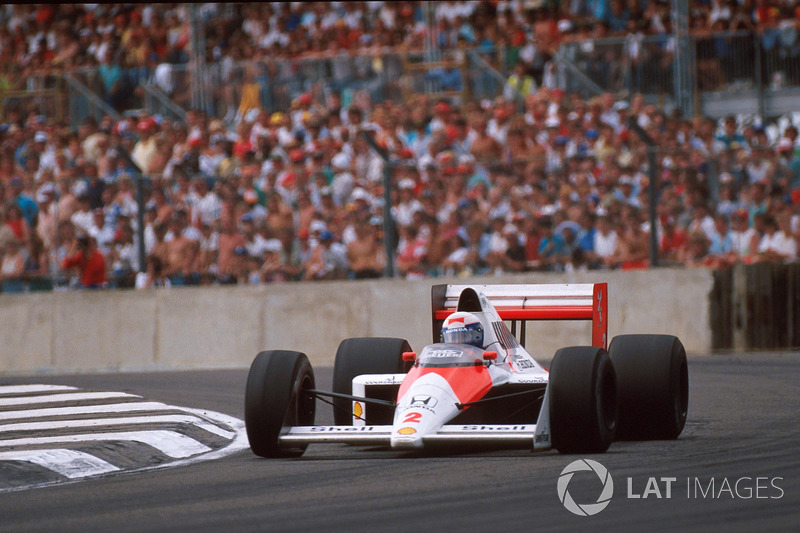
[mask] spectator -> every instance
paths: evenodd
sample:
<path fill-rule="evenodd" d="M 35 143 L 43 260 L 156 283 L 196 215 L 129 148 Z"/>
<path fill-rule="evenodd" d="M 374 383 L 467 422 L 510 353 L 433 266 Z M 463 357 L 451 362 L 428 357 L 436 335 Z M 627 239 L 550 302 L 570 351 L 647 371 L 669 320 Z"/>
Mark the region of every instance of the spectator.
<path fill-rule="evenodd" d="M 772 261 L 776 262 L 791 261 L 797 258 L 797 241 L 793 237 L 790 225 L 790 217 L 783 215 L 780 219 L 780 224 L 770 213 L 764 217 L 764 224 L 765 230 L 758 247 L 758 252 L 762 261 Z"/>
<path fill-rule="evenodd" d="M 0 266 L 0 280 L 3 293 L 19 293 L 24 292 L 23 278 L 25 263 L 25 258 L 21 252 L 22 244 L 15 236 L 5 241 L 4 252 Z"/>
<path fill-rule="evenodd" d="M 380 73 L 382 89 L 391 90 L 392 46 L 423 47 L 424 16 L 420 7 L 370 4 L 334 7 L 279 4 L 262 7 L 207 8 L 208 62 L 223 61 L 219 116 L 230 109 L 229 125 L 189 109 L 185 125 L 129 112 L 131 89 L 161 66 L 168 66 L 175 99 L 192 79 L 165 61 L 186 61 L 192 56 L 187 9 L 161 6 L 101 6 L 84 21 L 84 6 L 45 8 L 56 23 L 49 28 L 32 19 L 34 10 L 20 10 L 13 24 L 23 38 L 0 35 L 1 49 L 33 68 L 63 69 L 87 61 L 64 52 L 78 47 L 98 56 L 100 82 L 110 81 L 126 120 L 88 120 L 73 131 L 37 110 L 10 109 L 0 131 L 0 195 L 19 206 L 30 236 L 40 235 L 56 265 L 64 260 L 74 221 L 97 235 L 135 226 L 136 203 L 132 182 L 117 150 L 126 148 L 153 174 L 145 231 L 146 248 L 168 264 L 174 235 L 155 225 L 179 214 L 181 238 L 188 240 L 182 270 L 187 280 L 251 282 L 265 260 L 300 270 L 327 230 L 346 248 L 363 237 L 383 253 L 380 232 L 366 223 L 372 217 L 383 217 L 382 162 L 365 144 L 359 132 L 371 129 L 392 158 L 412 163 L 413 171 L 396 168 L 392 207 L 397 222 L 414 228 L 427 253 L 414 276 L 453 272 L 517 271 L 518 265 L 506 259 L 514 243 L 510 222 L 524 251 L 526 268 L 539 268 L 539 246 L 551 238 L 539 233 L 538 216 L 555 225 L 564 249 L 540 268 L 577 269 L 626 263 L 608 249 L 634 247 L 640 257 L 650 229 L 625 206 L 643 206 L 648 184 L 639 170 L 645 162 L 643 147 L 627 130 L 627 119 L 634 116 L 664 147 L 657 157 L 661 178 L 659 213 L 674 220 L 674 230 L 701 228 L 712 251 L 716 251 L 717 214 L 732 217 L 731 246 L 744 261 L 753 256 L 765 232 L 764 215 L 781 217 L 798 182 L 795 128 L 751 127 L 746 117 L 726 117 L 715 139 L 716 121 L 707 117 L 680 122 L 635 93 L 629 101 L 616 101 L 612 92 L 587 102 L 578 94 L 530 86 L 522 115 L 510 94 L 495 99 L 432 99 L 422 95 L 407 101 L 372 104 L 362 87 Z M 507 64 L 522 75 L 524 88 L 531 71 L 538 77 L 565 32 L 569 38 L 628 33 L 628 50 L 640 59 L 641 75 L 650 78 L 673 59 L 674 43 L 668 37 L 649 47 L 643 35 L 670 32 L 669 10 L 656 4 L 643 13 L 635 3 L 613 2 L 596 11 L 565 5 L 563 25 L 541 10 L 533 10 L 524 27 L 513 9 L 488 14 L 488 4 L 453 3 L 437 10 L 443 56 L 477 44 L 479 53 L 505 72 Z M 700 8 L 698 16 L 724 28 L 755 29 L 724 3 Z M 335 86 L 325 85 L 326 108 L 313 103 L 322 96 L 303 57 L 348 73 Z M 584 42 L 577 60 L 593 57 L 594 74 L 615 84 L 613 63 L 600 47 Z M 714 28 L 697 26 L 693 31 L 703 38 L 700 62 L 709 50 L 726 51 Z M 244 213 L 266 223 L 246 241 L 235 228 Z M 763 46 L 765 65 L 785 43 L 773 31 Z M 770 29 L 791 14 L 760 10 Z M 110 269 L 115 262 L 106 238 L 95 236 Z M 335 60 L 324 64 L 325 42 L 336 42 Z M 263 244 L 278 238 L 282 252 L 267 252 Z M 237 247 L 250 245 L 251 252 L 230 262 Z M 713 60 L 727 73 L 730 60 L 722 54 Z M 574 238 L 560 224 L 578 222 Z M 236 119 L 236 103 L 251 102 Z M 749 211 L 749 221 L 735 215 L 741 207 Z M 216 227 L 229 227 L 233 227 L 215 240 Z M 572 34 L 569 27 L 576 23 L 587 28 Z M 492 236 L 485 230 L 499 214 Z M 666 228 L 658 228 L 663 251 Z M 714 187 L 718 178 L 722 184 L 717 201 Z M 683 247 L 672 242 L 670 256 Z"/>
<path fill-rule="evenodd" d="M 322 280 L 341 279 L 345 277 L 348 268 L 346 254 L 346 249 L 339 243 L 333 242 L 333 234 L 326 230 L 321 233 L 317 246 L 312 249 L 308 259 L 304 267 L 304 280 Z"/>
<path fill-rule="evenodd" d="M 106 285 L 107 281 L 106 274 L 106 264 L 105 259 L 102 254 L 98 251 L 96 241 L 91 237 L 87 235 L 82 235 L 77 238 L 62 264 L 62 269 L 69 269 L 78 268 L 80 279 L 80 287 L 87 289 L 94 289 L 101 288 Z"/>
<path fill-rule="evenodd" d="M 662 226 L 660 247 L 661 259 L 667 262 L 673 262 L 677 263 L 680 261 L 679 257 L 681 252 L 688 243 L 688 236 L 681 228 L 677 226 L 674 217 L 668 215 L 662 222 Z"/>
<path fill-rule="evenodd" d="M 148 255 L 146 261 L 146 272 L 141 272 L 136 275 L 135 288 L 139 290 L 151 288 L 166 287 L 172 286 L 169 280 L 164 274 L 163 264 L 160 258 L 155 255 Z"/>

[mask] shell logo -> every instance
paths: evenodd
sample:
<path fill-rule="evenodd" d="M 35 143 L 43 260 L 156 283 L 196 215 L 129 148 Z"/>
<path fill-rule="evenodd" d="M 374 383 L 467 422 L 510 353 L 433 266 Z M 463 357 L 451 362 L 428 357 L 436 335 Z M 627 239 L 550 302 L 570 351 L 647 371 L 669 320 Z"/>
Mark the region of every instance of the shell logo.
<path fill-rule="evenodd" d="M 353 413 L 355 418 L 360 420 L 363 416 L 363 408 L 360 402 L 354 402 L 353 407 Z"/>
<path fill-rule="evenodd" d="M 416 429 L 409 427 L 405 427 L 398 430 L 397 433 L 401 435 L 411 435 L 417 433 Z"/>

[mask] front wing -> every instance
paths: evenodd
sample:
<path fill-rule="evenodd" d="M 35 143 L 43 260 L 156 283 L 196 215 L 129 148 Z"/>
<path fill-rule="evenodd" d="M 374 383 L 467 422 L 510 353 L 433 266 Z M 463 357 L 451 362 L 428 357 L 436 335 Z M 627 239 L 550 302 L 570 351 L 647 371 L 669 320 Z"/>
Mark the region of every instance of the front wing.
<path fill-rule="evenodd" d="M 547 421 L 543 423 L 523 425 L 444 425 L 437 432 L 423 436 L 424 445 L 489 445 L 504 448 L 515 448 L 541 450 L 550 449 L 550 438 Z M 286 429 L 289 430 L 278 438 L 281 447 L 323 443 L 336 443 L 367 446 L 389 446 L 392 429 L 392 425 L 373 425 L 369 426 L 297 426 Z"/>
<path fill-rule="evenodd" d="M 540 414 L 536 424 L 493 425 L 489 424 L 458 424 L 444 425 L 437 431 L 423 436 L 423 445 L 432 447 L 442 445 L 450 446 L 461 445 L 529 449 L 536 451 L 551 449 L 551 440 L 549 420 L 549 386 L 540 409 Z M 371 425 L 329 426 L 315 425 L 286 427 L 279 438 L 279 445 L 284 448 L 323 443 L 336 443 L 367 446 L 390 446 L 393 425 Z"/>

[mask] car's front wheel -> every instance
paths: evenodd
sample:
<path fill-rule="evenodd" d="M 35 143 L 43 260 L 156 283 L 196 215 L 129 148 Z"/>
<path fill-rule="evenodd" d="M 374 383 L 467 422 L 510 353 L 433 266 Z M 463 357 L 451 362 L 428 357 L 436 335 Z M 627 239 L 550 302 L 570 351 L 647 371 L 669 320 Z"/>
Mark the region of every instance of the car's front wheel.
<path fill-rule="evenodd" d="M 293 457 L 302 455 L 307 446 L 299 446 L 287 449 L 279 447 L 279 438 L 284 428 L 302 425 L 313 425 L 315 416 L 315 397 L 305 391 L 314 389 L 315 385 L 313 370 L 305 354 L 292 351 L 273 350 L 259 353 L 252 363 L 247 380 L 245 399 L 245 424 L 249 442 L 253 453 L 262 457 Z"/>

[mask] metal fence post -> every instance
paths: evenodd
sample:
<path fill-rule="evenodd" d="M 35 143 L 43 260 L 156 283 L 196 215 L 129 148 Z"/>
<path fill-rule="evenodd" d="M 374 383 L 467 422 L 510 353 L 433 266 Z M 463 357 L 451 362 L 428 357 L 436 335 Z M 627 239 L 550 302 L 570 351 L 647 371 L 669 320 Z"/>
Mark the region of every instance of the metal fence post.
<path fill-rule="evenodd" d="M 366 131 L 360 133 L 372 149 L 381 157 L 384 162 L 384 174 L 383 178 L 384 190 L 384 211 L 383 215 L 384 241 L 386 257 L 385 275 L 388 279 L 394 277 L 394 267 L 395 245 L 393 235 L 394 227 L 391 210 L 391 186 L 393 171 L 393 165 L 386 150 L 377 145 L 373 135 Z"/>

